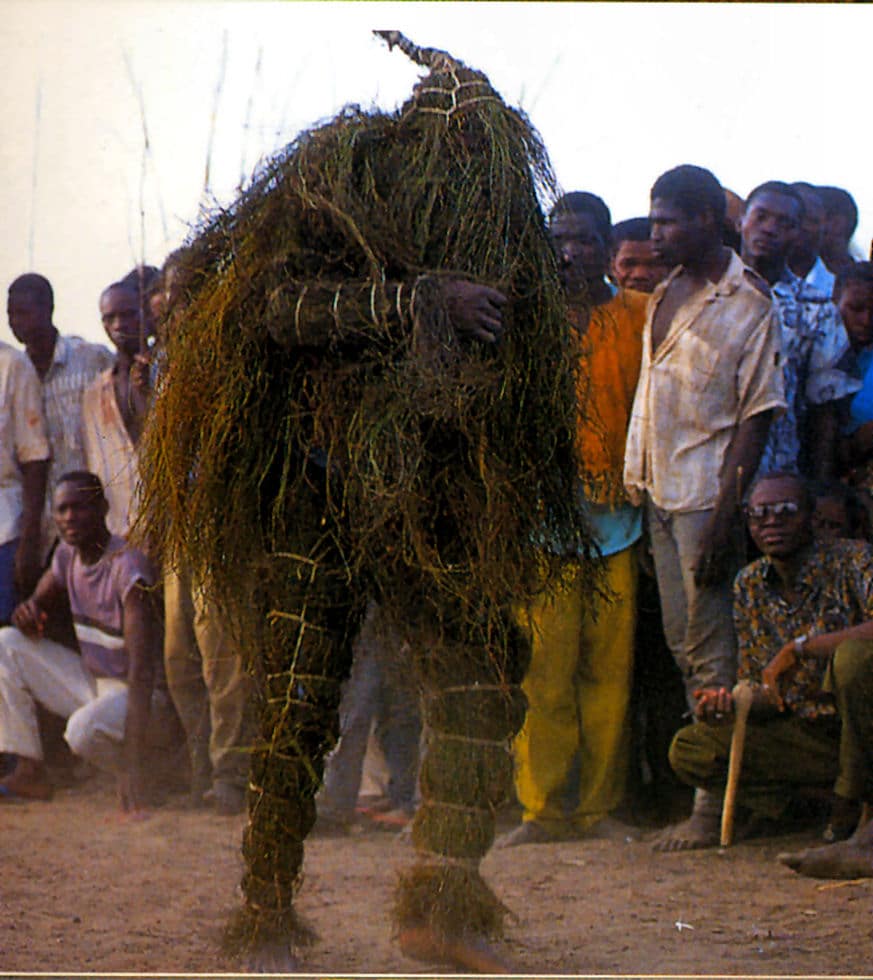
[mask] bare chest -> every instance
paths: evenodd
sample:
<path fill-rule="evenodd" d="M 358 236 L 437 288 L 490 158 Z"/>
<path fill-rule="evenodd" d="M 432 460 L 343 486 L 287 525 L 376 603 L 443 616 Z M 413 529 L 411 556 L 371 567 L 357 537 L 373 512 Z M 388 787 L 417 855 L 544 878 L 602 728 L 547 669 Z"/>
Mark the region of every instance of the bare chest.
<path fill-rule="evenodd" d="M 671 324 L 678 311 L 690 298 L 696 290 L 692 283 L 680 276 L 670 284 L 657 307 L 653 318 L 651 335 L 652 343 L 652 353 L 655 354 L 668 333 Z"/>
<path fill-rule="evenodd" d="M 114 390 L 116 402 L 124 424 L 132 441 L 136 444 L 141 433 L 142 426 L 133 405 L 134 393 L 130 381 L 129 374 L 119 371 L 113 377 Z"/>

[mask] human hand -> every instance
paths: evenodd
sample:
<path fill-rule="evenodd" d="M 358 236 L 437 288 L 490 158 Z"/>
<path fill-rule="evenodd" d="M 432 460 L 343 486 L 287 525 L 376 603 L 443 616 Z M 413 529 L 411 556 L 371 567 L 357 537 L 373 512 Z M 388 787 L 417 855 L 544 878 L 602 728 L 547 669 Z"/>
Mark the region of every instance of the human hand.
<path fill-rule="evenodd" d="M 23 633 L 31 638 L 42 638 L 49 615 L 39 607 L 33 599 L 29 599 L 16 606 L 11 616 L 11 623 Z"/>
<path fill-rule="evenodd" d="M 151 359 L 149 354 L 137 353 L 134 357 L 130 369 L 130 382 L 134 391 L 141 395 L 147 395 L 151 388 Z"/>
<path fill-rule="evenodd" d="M 136 819 L 143 818 L 148 815 L 142 776 L 137 770 L 120 772 L 117 777 L 117 791 L 122 814 L 129 819 Z"/>
<path fill-rule="evenodd" d="M 693 695 L 696 700 L 695 716 L 698 720 L 713 724 L 727 724 L 733 717 L 734 707 L 731 689 L 723 686 L 702 688 L 693 691 Z"/>
<path fill-rule="evenodd" d="M 457 334 L 462 337 L 472 337 L 491 343 L 496 343 L 502 336 L 505 328 L 502 319 L 501 307 L 505 304 L 506 298 L 504 294 L 490 287 L 460 279 L 443 281 L 442 288 L 450 318 Z"/>
<path fill-rule="evenodd" d="M 638 565 L 640 571 L 647 576 L 654 579 L 656 575 L 653 557 L 646 534 L 644 534 L 637 543 L 635 551 Z"/>
<path fill-rule="evenodd" d="M 713 587 L 724 583 L 730 573 L 735 550 L 732 538 L 732 515 L 725 515 L 714 511 L 702 534 L 700 551 L 694 569 L 695 583 L 700 587 Z"/>
<path fill-rule="evenodd" d="M 14 559 L 14 579 L 19 594 L 30 595 L 33 591 L 39 579 L 41 570 L 39 534 L 22 534 Z"/>
<path fill-rule="evenodd" d="M 792 640 L 785 644 L 763 670 L 761 675 L 762 687 L 769 696 L 780 712 L 784 710 L 784 703 L 780 689 L 780 679 L 788 671 L 796 665 L 797 661 L 794 641 Z"/>

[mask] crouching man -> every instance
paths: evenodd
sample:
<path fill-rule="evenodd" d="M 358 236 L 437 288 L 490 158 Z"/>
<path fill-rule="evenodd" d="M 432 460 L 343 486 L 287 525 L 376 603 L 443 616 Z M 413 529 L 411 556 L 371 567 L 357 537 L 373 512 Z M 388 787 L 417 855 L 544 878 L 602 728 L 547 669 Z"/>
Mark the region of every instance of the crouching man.
<path fill-rule="evenodd" d="M 146 556 L 109 531 L 106 524 L 108 505 L 98 476 L 81 470 L 61 476 L 53 497 L 53 511 L 60 539 L 49 568 L 41 577 L 32 596 L 14 610 L 11 626 L 0 630 L 0 751 L 14 755 L 14 767 L 0 784 L 0 798 L 50 799 L 52 791 L 43 763 L 34 702 L 67 719 L 65 738 L 77 756 L 116 775 L 121 808 L 131 814 L 144 809 L 144 753 L 156 673 L 161 655 L 161 632 L 154 604 L 154 572 Z M 43 637 L 48 609 L 62 591 L 68 595 L 81 654 Z"/>
<path fill-rule="evenodd" d="M 823 839 L 832 842 L 848 838 L 873 800 L 873 550 L 868 544 L 849 540 L 815 542 L 812 531 L 812 499 L 804 483 L 796 476 L 773 473 L 759 480 L 751 492 L 746 511 L 750 533 L 763 556 L 741 571 L 734 585 L 734 613 L 739 655 L 739 676 L 755 685 L 737 800 L 758 826 L 778 824 L 792 795 L 806 786 L 830 787 L 834 803 Z M 730 689 L 700 691 L 697 723 L 678 731 L 670 751 L 670 762 L 682 780 L 709 790 L 716 805 L 705 811 L 696 809 L 688 823 L 669 829 L 655 847 L 670 850 L 718 845 L 720 811 L 731 739 L 733 707 Z"/>

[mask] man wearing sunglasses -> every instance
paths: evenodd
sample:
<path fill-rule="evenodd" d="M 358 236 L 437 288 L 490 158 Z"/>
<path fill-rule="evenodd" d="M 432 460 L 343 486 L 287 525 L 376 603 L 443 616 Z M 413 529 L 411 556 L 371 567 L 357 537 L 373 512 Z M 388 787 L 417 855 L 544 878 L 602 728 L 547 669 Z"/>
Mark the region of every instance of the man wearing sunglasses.
<path fill-rule="evenodd" d="M 773 473 L 755 483 L 746 510 L 749 532 L 763 555 L 738 574 L 734 587 L 734 614 L 739 656 L 739 678 L 753 684 L 754 696 L 746 738 L 738 801 L 744 811 L 746 835 L 780 823 L 798 791 L 811 786 L 833 789 L 832 813 L 823 837 L 828 843 L 849 837 L 862 815 L 867 819 L 873 799 L 873 547 L 855 540 L 815 541 L 812 529 L 813 500 L 799 476 Z M 679 730 L 671 746 L 670 761 L 680 778 L 720 799 L 724 789 L 732 729 L 733 701 L 730 689 L 719 690 L 715 718 Z M 693 813 L 672 850 L 719 845 L 720 812 L 713 807 L 712 813 Z"/>

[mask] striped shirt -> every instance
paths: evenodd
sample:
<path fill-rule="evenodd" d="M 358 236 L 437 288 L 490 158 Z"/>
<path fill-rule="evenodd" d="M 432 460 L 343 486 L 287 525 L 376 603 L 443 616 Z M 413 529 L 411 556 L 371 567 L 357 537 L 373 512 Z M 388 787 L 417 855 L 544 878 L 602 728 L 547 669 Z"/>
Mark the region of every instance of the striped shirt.
<path fill-rule="evenodd" d="M 98 374 L 112 365 L 114 356 L 106 347 L 86 341 L 78 337 L 59 335 L 56 340 L 52 361 L 42 381 L 42 394 L 44 414 L 52 456 L 49 472 L 46 495 L 46 510 L 43 526 L 44 538 L 48 547 L 57 536 L 51 512 L 53 495 L 59 476 L 71 471 L 87 469 L 83 438 L 82 411 L 83 394 Z"/>
<path fill-rule="evenodd" d="M 130 590 L 138 583 L 146 587 L 155 585 L 156 576 L 152 565 L 143 553 L 127 544 L 122 538 L 112 535 L 102 558 L 92 565 L 84 564 L 75 548 L 61 541 L 54 552 L 51 569 L 55 581 L 66 589 L 70 602 L 75 631 L 85 667 L 96 677 L 108 677 L 127 680 L 129 660 L 124 640 L 123 606 Z"/>

